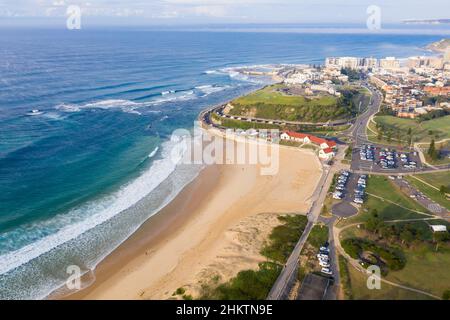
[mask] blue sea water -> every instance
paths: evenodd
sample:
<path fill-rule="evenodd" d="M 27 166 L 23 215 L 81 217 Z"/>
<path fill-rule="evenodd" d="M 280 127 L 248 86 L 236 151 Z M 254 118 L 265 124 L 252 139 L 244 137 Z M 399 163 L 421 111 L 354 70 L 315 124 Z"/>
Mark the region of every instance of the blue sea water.
<path fill-rule="evenodd" d="M 199 167 L 178 167 L 168 159 L 168 151 L 177 143 L 169 140 L 173 129 L 192 128 L 199 112 L 208 106 L 227 100 L 263 85 L 264 81 L 239 76 L 227 69 L 236 66 L 282 63 L 322 64 L 326 56 L 390 56 L 403 57 L 428 53 L 422 48 L 429 43 L 441 39 L 440 35 L 419 35 L 296 33 L 194 32 L 143 30 L 87 30 L 75 31 L 61 30 L 1 29 L 0 37 L 0 298 L 42 298 L 61 285 L 67 277 L 66 268 L 70 265 L 80 265 L 84 271 L 92 270 L 101 260 L 179 192 L 200 171 Z M 31 109 L 39 109 L 42 113 L 29 115 Z"/>

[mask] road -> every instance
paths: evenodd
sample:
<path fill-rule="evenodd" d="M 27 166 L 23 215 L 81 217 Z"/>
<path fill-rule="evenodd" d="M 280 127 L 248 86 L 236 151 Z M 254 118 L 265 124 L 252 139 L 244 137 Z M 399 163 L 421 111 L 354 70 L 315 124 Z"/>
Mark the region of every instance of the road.
<path fill-rule="evenodd" d="M 267 300 L 277 300 L 286 299 L 288 296 L 291 288 L 296 279 L 299 262 L 299 258 L 303 247 L 309 235 L 312 228 L 319 218 L 324 202 L 333 179 L 334 174 L 342 169 L 341 165 L 337 164 L 330 167 L 325 167 L 321 178 L 311 199 L 314 199 L 308 214 L 308 223 L 302 235 L 296 245 L 293 251 L 288 259 L 279 276 L 268 295 Z"/>

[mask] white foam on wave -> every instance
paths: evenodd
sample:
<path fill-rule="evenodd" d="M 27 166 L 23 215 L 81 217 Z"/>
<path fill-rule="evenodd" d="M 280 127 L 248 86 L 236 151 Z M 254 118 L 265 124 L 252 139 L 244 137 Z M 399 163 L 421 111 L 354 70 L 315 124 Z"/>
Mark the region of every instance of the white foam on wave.
<path fill-rule="evenodd" d="M 117 192 L 98 201 L 93 201 L 88 203 L 65 214 L 60 215 L 48 221 L 22 227 L 13 231 L 15 235 L 9 234 L 3 234 L 4 238 L 17 237 L 26 237 L 32 232 L 39 234 L 44 230 L 53 229 L 57 231 L 30 243 L 17 250 L 0 255 L 0 274 L 4 274 L 32 260 L 73 239 L 107 221 L 126 209 L 130 207 L 146 196 L 166 179 L 174 170 L 186 151 L 186 145 L 183 140 L 171 140 L 163 144 L 162 159 L 155 160 L 149 169 L 140 176 L 130 183 L 124 186 Z M 157 149 L 152 152 L 156 153 Z"/>
<path fill-rule="evenodd" d="M 276 70 L 283 66 L 273 65 L 251 65 L 249 66 L 239 66 L 222 68 L 217 70 L 208 70 L 203 73 L 208 74 L 219 74 L 228 75 L 232 79 L 243 82 L 248 82 L 257 84 L 261 84 L 267 82 L 258 77 L 252 76 L 247 75 L 242 72 L 242 70 L 247 69 L 262 69 L 267 71 Z"/>
<path fill-rule="evenodd" d="M 202 85 L 200 86 L 195 87 L 195 89 L 200 90 L 204 95 L 205 96 L 218 92 L 222 91 L 231 87 L 227 85 L 223 86 L 209 85 Z"/>
<path fill-rule="evenodd" d="M 163 98 L 158 98 L 145 104 L 149 105 L 160 104 L 169 102 L 186 101 L 197 98 L 193 90 L 188 90 L 186 91 L 180 91 L 170 92 L 163 95 Z"/>
<path fill-rule="evenodd" d="M 148 156 L 149 158 L 153 158 L 156 154 L 159 149 L 159 147 L 155 147 L 155 148 Z"/>
<path fill-rule="evenodd" d="M 109 100 L 104 100 L 77 105 L 78 104 L 68 104 L 64 103 L 56 106 L 55 109 L 64 112 L 78 112 L 85 109 L 102 109 L 106 110 L 111 109 L 118 109 L 126 113 L 141 114 L 137 109 L 145 106 L 145 104 L 131 101 L 130 100 L 114 99 L 107 99 Z"/>

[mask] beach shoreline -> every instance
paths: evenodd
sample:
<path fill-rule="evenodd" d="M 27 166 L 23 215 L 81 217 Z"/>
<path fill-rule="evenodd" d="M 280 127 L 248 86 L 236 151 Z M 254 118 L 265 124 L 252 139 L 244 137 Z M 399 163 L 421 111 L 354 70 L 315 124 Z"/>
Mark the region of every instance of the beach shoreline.
<path fill-rule="evenodd" d="M 208 165 L 170 202 L 156 214 L 148 219 L 139 229 L 103 260 L 85 280 L 90 285 L 79 291 L 65 296 L 55 295 L 48 298 L 55 299 L 170 299 L 173 291 L 180 287 L 189 287 L 191 292 L 198 294 L 200 278 L 218 272 L 221 276 L 221 280 L 225 281 L 242 270 L 256 268 L 262 258 L 255 243 L 239 243 L 243 236 L 255 231 L 252 225 L 257 224 L 257 233 L 268 234 L 277 221 L 260 214 L 306 213 L 310 204 L 310 199 L 322 173 L 321 163 L 312 151 L 280 146 L 280 172 L 274 176 L 261 176 L 259 165 Z M 267 221 L 260 221 L 255 217 L 262 217 Z M 236 234 L 236 228 L 239 224 L 240 230 Z"/>

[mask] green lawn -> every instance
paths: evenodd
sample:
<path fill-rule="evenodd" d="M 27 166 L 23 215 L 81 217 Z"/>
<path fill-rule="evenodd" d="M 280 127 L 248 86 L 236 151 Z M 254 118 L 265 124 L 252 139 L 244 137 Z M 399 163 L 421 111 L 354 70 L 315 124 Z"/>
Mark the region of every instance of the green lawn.
<path fill-rule="evenodd" d="M 433 235 L 429 224 L 444 224 L 450 227 L 450 223 L 443 220 L 434 220 L 430 221 L 416 221 L 407 223 L 414 225 L 414 228 L 422 230 L 423 240 L 417 240 L 409 246 L 402 246 L 401 249 L 406 260 L 405 266 L 401 270 L 395 271 L 391 269 L 386 277 L 386 280 L 413 288 L 425 291 L 435 295 L 441 297 L 445 290 L 450 290 L 450 274 L 448 267 L 450 263 L 450 243 L 441 244 L 437 252 L 435 245 L 432 241 Z M 348 264 L 350 275 L 351 291 L 355 299 L 383 299 L 384 294 L 388 295 L 386 299 L 393 295 L 391 299 L 408 299 L 399 291 L 405 291 L 401 289 L 390 292 L 394 287 L 386 284 L 382 284 L 382 290 L 368 290 L 365 286 L 365 276 Z M 364 239 L 371 239 L 377 242 L 376 236 L 361 228 L 351 227 L 341 232 L 340 236 L 340 240 L 358 237 Z M 428 298 L 425 295 L 417 294 L 421 298 Z M 395 225 L 407 224 L 405 222 L 400 222 Z M 396 244 L 391 239 L 388 244 Z M 384 289 L 389 289 L 385 293 Z M 408 293 L 416 295 L 412 292 Z"/>
<path fill-rule="evenodd" d="M 441 297 L 444 291 L 450 289 L 450 274 L 449 270 L 450 262 L 450 245 L 442 245 L 437 253 L 434 250 L 434 245 L 424 244 L 424 245 L 416 246 L 404 251 L 407 261 L 405 268 L 399 271 L 393 271 L 388 274 L 387 279 L 393 282 L 399 283 L 426 291 Z"/>
<path fill-rule="evenodd" d="M 350 265 L 348 265 L 348 268 L 351 287 L 351 292 L 353 299 L 358 300 L 428 300 L 432 299 L 431 297 L 418 293 L 404 289 L 393 286 L 385 283 L 381 283 L 381 289 L 379 290 L 375 289 L 371 290 L 367 288 L 367 276 Z"/>
<path fill-rule="evenodd" d="M 379 176 L 373 175 L 369 178 L 367 187 L 366 192 L 376 195 L 380 197 L 391 201 L 401 206 L 411 209 L 424 212 L 426 210 L 419 204 L 414 200 L 408 197 L 402 193 L 399 189 L 391 180 L 384 176 Z"/>
<path fill-rule="evenodd" d="M 366 201 L 362 207 L 359 214 L 346 220 L 340 222 L 339 227 L 354 223 L 365 222 L 370 217 L 370 213 L 373 209 L 377 210 L 380 218 L 384 220 L 411 219 L 425 218 L 428 216 L 414 212 L 409 209 L 416 210 L 427 213 L 427 210 L 421 206 L 412 199 L 403 194 L 387 177 L 373 175 L 368 179 L 367 192 L 378 196 L 393 202 L 393 203 L 368 195 Z"/>
<path fill-rule="evenodd" d="M 435 189 L 424 183 L 410 176 L 406 176 L 405 179 L 413 186 L 417 189 L 422 192 L 435 202 L 450 210 L 450 202 L 445 195 L 443 195 L 440 191 Z M 449 180 L 445 181 L 440 181 L 440 179 L 436 180 L 432 177 L 426 179 L 427 173 L 422 175 L 417 175 L 418 178 L 427 182 L 435 186 L 439 189 L 441 185 L 449 186 Z M 447 179 L 450 179 L 450 172 L 441 172 L 442 176 L 447 176 Z M 438 173 L 433 173 L 433 175 L 438 175 Z"/>
<path fill-rule="evenodd" d="M 407 141 L 407 134 L 409 128 L 412 131 L 413 141 L 418 142 L 430 142 L 433 138 L 437 141 L 448 138 L 450 138 L 450 116 L 446 116 L 426 121 L 419 122 L 419 121 L 412 119 L 399 118 L 394 116 L 384 115 L 376 116 L 374 119 L 378 124 L 383 125 L 386 129 L 390 129 L 394 131 L 391 139 L 397 139 L 397 136 L 395 132 L 399 131 L 401 140 Z M 375 126 L 371 126 L 372 130 Z M 395 144 L 395 141 L 391 142 Z M 430 135 L 430 130 L 432 134 Z"/>
<path fill-rule="evenodd" d="M 437 187 L 438 189 L 441 185 L 445 185 L 450 187 L 450 171 L 446 171 L 444 172 L 439 172 L 423 174 L 417 175 L 417 177 Z"/>

